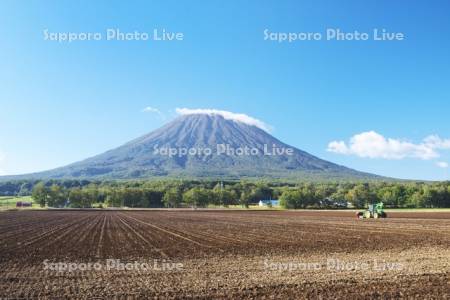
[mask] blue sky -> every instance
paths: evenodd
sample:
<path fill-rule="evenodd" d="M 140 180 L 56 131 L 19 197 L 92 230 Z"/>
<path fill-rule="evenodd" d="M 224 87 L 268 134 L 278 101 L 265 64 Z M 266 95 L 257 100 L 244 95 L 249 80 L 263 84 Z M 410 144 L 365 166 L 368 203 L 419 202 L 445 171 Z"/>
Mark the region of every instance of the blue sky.
<path fill-rule="evenodd" d="M 54 168 L 100 153 L 157 128 L 174 117 L 176 108 L 212 108 L 247 114 L 273 126 L 273 135 L 283 141 L 325 159 L 363 171 L 400 178 L 441 180 L 449 177 L 445 162 L 450 162 L 450 150 L 446 143 L 450 137 L 450 123 L 448 119 L 450 108 L 450 22 L 448 1 L 329 1 L 131 1 L 2 1 L 0 5 L 0 173 L 17 174 Z M 323 32 L 328 28 L 338 28 L 346 32 L 371 32 L 375 28 L 404 33 L 404 41 L 299 41 L 290 43 L 264 40 L 264 29 L 274 32 Z M 132 31 L 151 32 L 155 29 L 184 33 L 183 41 L 74 41 L 70 43 L 44 40 L 44 32 L 104 32 L 109 28 L 117 28 L 123 32 Z M 345 143 L 341 151 L 326 151 L 332 141 Z M 439 135 L 440 146 L 423 141 L 431 135 Z M 156 108 L 165 115 L 142 111 L 146 107 Z M 433 152 L 430 158 L 419 153 L 424 147 Z M 349 138 L 364 133 L 352 147 Z M 372 130 L 386 140 L 370 139 Z"/>

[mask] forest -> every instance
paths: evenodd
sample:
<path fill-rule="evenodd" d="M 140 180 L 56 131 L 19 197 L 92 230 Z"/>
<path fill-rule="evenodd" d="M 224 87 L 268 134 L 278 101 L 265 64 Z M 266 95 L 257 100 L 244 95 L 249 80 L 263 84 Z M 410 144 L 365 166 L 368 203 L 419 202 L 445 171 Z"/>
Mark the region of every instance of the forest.
<path fill-rule="evenodd" d="M 125 207 L 140 208 L 177 207 L 203 207 L 214 206 L 219 207 L 240 206 L 247 207 L 253 204 L 257 204 L 260 200 L 279 199 L 282 207 L 291 209 L 302 208 L 336 208 L 349 207 L 362 208 L 371 203 L 382 201 L 386 207 L 397 208 L 441 208 L 450 207 L 450 182 L 389 182 L 321 183 L 254 181 L 221 181 L 209 180 L 199 181 L 191 180 L 143 181 L 105 181 L 73 180 L 48 180 L 46 181 L 28 181 L 6 182 L 0 183 L 0 195 L 9 196 L 21 196 L 32 195 L 34 201 L 41 206 L 82 208 L 97 207 Z"/>

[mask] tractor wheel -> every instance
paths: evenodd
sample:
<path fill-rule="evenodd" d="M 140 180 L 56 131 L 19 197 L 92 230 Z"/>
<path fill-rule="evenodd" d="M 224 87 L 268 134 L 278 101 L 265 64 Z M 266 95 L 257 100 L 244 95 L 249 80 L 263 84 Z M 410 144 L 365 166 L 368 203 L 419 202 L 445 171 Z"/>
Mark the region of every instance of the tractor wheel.
<path fill-rule="evenodd" d="M 376 219 L 380 218 L 379 217 L 379 214 L 376 212 L 373 213 L 373 218 Z"/>
<path fill-rule="evenodd" d="M 370 211 L 365 211 L 363 215 L 364 218 L 369 219 L 371 218 L 371 214 Z"/>
<path fill-rule="evenodd" d="M 362 212 L 358 212 L 356 215 L 358 219 L 363 219 L 364 217 L 364 213 Z"/>
<path fill-rule="evenodd" d="M 381 213 L 381 218 L 386 218 L 387 216 L 388 215 L 384 212 Z"/>

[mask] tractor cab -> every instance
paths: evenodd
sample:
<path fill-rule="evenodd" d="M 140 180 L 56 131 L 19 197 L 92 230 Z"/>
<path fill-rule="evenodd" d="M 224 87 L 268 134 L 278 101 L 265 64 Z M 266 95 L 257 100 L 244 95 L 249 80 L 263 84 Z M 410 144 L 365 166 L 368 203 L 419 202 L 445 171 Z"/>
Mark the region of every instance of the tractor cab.
<path fill-rule="evenodd" d="M 382 202 L 378 202 L 380 203 L 373 204 L 369 204 L 367 210 L 358 212 L 357 215 L 358 218 L 363 219 L 376 218 L 374 219 L 381 218 L 386 218 L 387 216 L 383 209 L 383 205 L 384 206 Z"/>

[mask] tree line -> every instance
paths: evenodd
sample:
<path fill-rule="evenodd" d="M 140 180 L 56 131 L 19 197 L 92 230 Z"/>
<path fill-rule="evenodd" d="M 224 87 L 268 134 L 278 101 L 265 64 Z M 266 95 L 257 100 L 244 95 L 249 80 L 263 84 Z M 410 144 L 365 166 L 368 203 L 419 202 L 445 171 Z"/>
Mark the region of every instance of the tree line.
<path fill-rule="evenodd" d="M 268 199 L 275 194 L 273 190 L 262 185 L 236 183 L 225 185 L 221 182 L 169 182 L 135 183 L 91 183 L 83 186 L 67 187 L 54 182 L 39 182 L 34 185 L 31 194 L 35 202 L 41 206 L 83 208 L 92 207 L 96 205 L 100 207 L 121 207 L 146 208 L 169 207 L 173 208 L 182 207 L 205 207 L 210 205 L 221 206 L 240 205 L 247 206 L 262 199 Z"/>
<path fill-rule="evenodd" d="M 279 199 L 282 207 L 293 209 L 300 208 L 321 208 L 344 207 L 348 205 L 361 209 L 371 203 L 382 201 L 386 207 L 400 208 L 443 207 L 450 207 L 450 182 L 429 183 L 413 182 L 336 183 L 287 183 L 262 181 L 258 182 L 240 181 L 219 182 L 215 181 L 169 181 L 95 182 L 86 181 L 76 185 L 72 182 L 51 180 L 53 181 L 40 181 L 33 184 L 30 192 L 34 200 L 41 206 L 82 208 L 91 207 L 133 207 L 137 208 L 178 207 L 196 207 L 240 205 L 246 207 L 252 204 L 257 204 L 259 200 Z"/>

